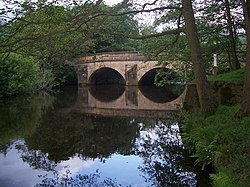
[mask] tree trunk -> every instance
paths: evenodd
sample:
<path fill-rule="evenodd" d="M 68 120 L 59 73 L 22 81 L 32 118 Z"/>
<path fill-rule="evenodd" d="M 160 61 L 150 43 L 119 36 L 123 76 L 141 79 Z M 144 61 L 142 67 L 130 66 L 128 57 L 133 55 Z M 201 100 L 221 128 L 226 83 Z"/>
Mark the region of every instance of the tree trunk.
<path fill-rule="evenodd" d="M 231 61 L 231 54 L 228 50 L 227 52 L 228 59 L 230 70 L 232 70 L 233 69 Z"/>
<path fill-rule="evenodd" d="M 196 80 L 196 85 L 199 98 L 199 101 L 201 109 L 203 115 L 208 116 L 214 114 L 218 106 L 218 103 L 213 93 L 210 85 L 206 77 L 205 66 L 203 60 L 200 43 L 199 40 L 196 26 L 195 21 L 194 14 L 192 6 L 192 1 L 190 0 L 182 0 L 182 7 L 185 23 L 185 30 L 188 41 L 190 48 L 193 67 Z"/>
<path fill-rule="evenodd" d="M 246 57 L 245 77 L 243 91 L 243 96 L 241 105 L 240 109 L 237 113 L 236 116 L 239 117 L 250 116 L 250 0 L 241 0 L 242 3 L 244 14 L 245 27 L 247 40 Z"/>
<path fill-rule="evenodd" d="M 233 61 L 229 62 L 231 65 L 232 70 L 240 69 L 240 64 L 237 56 L 236 49 L 236 42 L 235 38 L 236 36 L 234 35 L 232 18 L 230 9 L 230 5 L 228 0 L 225 0 L 225 4 L 227 17 L 227 25 L 229 33 L 229 34 L 228 38 L 229 36 L 230 47 L 229 45 L 230 49 L 230 54 L 232 58 L 230 59 Z"/>

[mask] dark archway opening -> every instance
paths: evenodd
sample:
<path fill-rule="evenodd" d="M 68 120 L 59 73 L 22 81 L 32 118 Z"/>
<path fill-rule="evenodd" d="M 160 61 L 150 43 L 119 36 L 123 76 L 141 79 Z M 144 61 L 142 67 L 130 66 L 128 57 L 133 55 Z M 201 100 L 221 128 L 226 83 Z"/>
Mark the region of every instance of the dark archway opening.
<path fill-rule="evenodd" d="M 155 85 L 160 82 L 164 82 L 165 83 L 169 81 L 174 80 L 177 76 L 175 72 L 167 68 L 155 68 L 145 73 L 141 78 L 139 82 L 139 85 Z"/>
<path fill-rule="evenodd" d="M 104 102 L 109 102 L 113 101 L 117 99 L 124 93 L 125 89 L 125 81 L 121 74 L 115 70 L 111 68 L 101 68 L 96 71 L 90 76 L 89 80 L 89 84 L 93 84 L 91 85 L 89 90 L 92 96 L 96 98 L 98 100 Z"/>
<path fill-rule="evenodd" d="M 97 70 L 90 76 L 89 80 L 89 84 L 100 85 L 125 85 L 125 81 L 121 74 L 115 70 L 111 68 L 102 68 Z"/>
<path fill-rule="evenodd" d="M 185 88 L 181 85 L 169 84 L 167 83 L 176 78 L 176 73 L 166 68 L 156 68 L 149 71 L 143 75 L 139 82 L 139 88 L 141 92 L 144 96 L 145 97 L 154 102 L 159 103 L 163 103 L 170 102 L 174 100 L 180 96 L 184 89 Z M 159 82 L 161 86 L 156 86 L 157 84 L 159 85 Z"/>

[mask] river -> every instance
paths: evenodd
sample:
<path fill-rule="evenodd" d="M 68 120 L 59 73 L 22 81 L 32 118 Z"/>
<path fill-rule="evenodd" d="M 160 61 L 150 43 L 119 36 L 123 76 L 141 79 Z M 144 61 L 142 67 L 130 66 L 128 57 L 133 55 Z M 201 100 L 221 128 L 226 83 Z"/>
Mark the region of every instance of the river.
<path fill-rule="evenodd" d="M 194 164 L 183 144 L 178 112 L 180 105 L 179 101 L 183 92 L 178 86 L 174 86 L 158 89 L 151 87 L 120 87 L 97 86 L 93 87 L 67 87 L 54 94 L 43 94 L 28 96 L 21 96 L 0 100 L 0 187 L 19 187 L 48 186 L 52 187 L 69 186 L 85 186 L 94 187 L 103 186 L 142 187 L 153 186 L 157 187 L 174 186 L 209 186 L 208 173 L 197 168 Z"/>

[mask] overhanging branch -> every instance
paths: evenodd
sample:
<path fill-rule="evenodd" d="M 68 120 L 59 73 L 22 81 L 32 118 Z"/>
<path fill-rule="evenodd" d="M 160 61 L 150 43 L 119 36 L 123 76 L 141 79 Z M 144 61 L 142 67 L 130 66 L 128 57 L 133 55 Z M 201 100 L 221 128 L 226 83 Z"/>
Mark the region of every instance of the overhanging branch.
<path fill-rule="evenodd" d="M 152 38 L 159 37 L 167 35 L 179 35 L 181 33 L 185 33 L 185 28 L 176 28 L 178 29 L 171 30 L 167 30 L 160 33 L 158 33 L 142 36 L 126 36 L 132 39 L 136 39 L 141 40 L 148 39 Z"/>

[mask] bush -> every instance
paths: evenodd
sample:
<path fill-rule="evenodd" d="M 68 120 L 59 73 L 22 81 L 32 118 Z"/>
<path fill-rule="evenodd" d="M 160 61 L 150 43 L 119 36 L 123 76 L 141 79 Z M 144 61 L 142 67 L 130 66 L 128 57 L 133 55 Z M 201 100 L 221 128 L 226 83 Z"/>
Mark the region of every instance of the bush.
<path fill-rule="evenodd" d="M 4 97 L 17 94 L 31 93 L 37 89 L 39 84 L 39 71 L 40 71 L 38 63 L 36 63 L 34 59 L 29 57 L 25 57 L 21 55 L 11 53 L 8 58 L 4 60 L 0 60 L 1 67 L 0 70 L 0 97 Z"/>
<path fill-rule="evenodd" d="M 188 149 L 193 153 L 193 157 L 196 157 L 196 163 L 202 166 L 203 168 L 208 165 L 212 165 L 215 169 L 217 173 L 210 175 L 214 182 L 214 186 L 240 186 L 244 187 L 250 184 L 250 135 L 250 118 L 236 119 L 234 117 L 235 112 L 238 110 L 239 106 L 227 107 L 229 106 L 221 106 L 215 115 L 205 118 L 201 114 L 200 112 L 194 112 L 188 116 L 183 128 L 184 142 Z"/>

